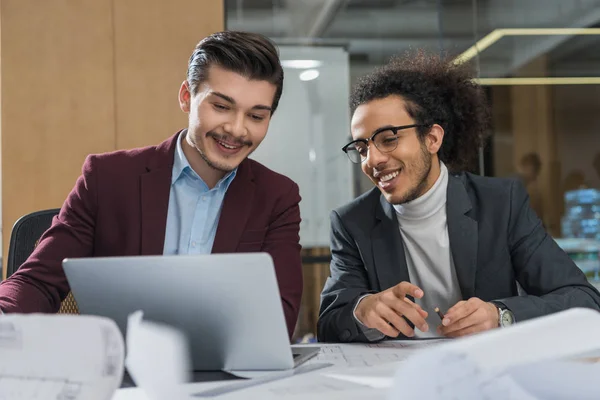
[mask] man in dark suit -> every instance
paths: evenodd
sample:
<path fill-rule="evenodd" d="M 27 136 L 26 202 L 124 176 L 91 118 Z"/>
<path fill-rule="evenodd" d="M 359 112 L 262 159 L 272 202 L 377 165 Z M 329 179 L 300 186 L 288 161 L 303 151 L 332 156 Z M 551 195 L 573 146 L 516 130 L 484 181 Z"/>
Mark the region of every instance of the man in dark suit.
<path fill-rule="evenodd" d="M 270 119 L 277 107 L 282 91 L 283 73 L 276 47 L 265 37 L 252 33 L 220 32 L 203 39 L 196 47 L 189 61 L 187 77 L 179 89 L 180 108 L 189 115 L 189 126 L 157 146 L 90 156 L 85 161 L 83 172 L 59 213 L 33 253 L 18 271 L 0 285 L 0 309 L 6 312 L 56 312 L 70 290 L 60 263 L 65 258 L 85 257 L 248 252 L 268 252 L 273 258 L 289 335 L 293 332 L 298 314 L 302 291 L 302 281 L 299 236 L 299 187 L 292 181 L 247 158 L 265 138 Z"/>
<path fill-rule="evenodd" d="M 398 58 L 360 80 L 351 95 L 352 141 L 343 148 L 351 160 L 357 163 L 377 187 L 331 213 L 331 273 L 322 292 L 318 337 L 321 341 L 368 341 L 400 337 L 462 336 L 503 326 L 574 307 L 600 308 L 600 294 L 586 280 L 585 276 L 547 233 L 531 208 L 524 187 L 516 180 L 483 177 L 462 171 L 470 165 L 488 130 L 488 111 L 483 90 L 475 83 L 468 67 L 421 52 Z M 518 296 L 518 284 L 525 290 L 527 296 Z"/>

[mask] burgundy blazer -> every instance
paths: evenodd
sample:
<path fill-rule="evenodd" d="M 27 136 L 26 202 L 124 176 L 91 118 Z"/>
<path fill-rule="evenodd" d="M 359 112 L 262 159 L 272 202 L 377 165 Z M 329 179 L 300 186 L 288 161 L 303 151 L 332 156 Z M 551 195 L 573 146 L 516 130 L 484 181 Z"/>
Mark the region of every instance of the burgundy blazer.
<path fill-rule="evenodd" d="M 5 312 L 56 312 L 70 290 L 61 265 L 63 258 L 115 256 L 162 255 L 163 249 L 176 141 L 180 132 L 157 146 L 88 156 L 82 168 L 82 173 L 51 226 L 42 236 L 37 247 L 24 264 L 11 277 L 0 284 L 0 308 Z M 293 333 L 298 315 L 303 287 L 299 238 L 300 213 L 299 208 L 300 197 L 298 185 L 288 178 L 272 171 L 254 160 L 246 159 L 241 164 L 225 196 L 213 246 L 211 253 L 255 252 L 268 252 L 273 259 L 289 335 Z"/>

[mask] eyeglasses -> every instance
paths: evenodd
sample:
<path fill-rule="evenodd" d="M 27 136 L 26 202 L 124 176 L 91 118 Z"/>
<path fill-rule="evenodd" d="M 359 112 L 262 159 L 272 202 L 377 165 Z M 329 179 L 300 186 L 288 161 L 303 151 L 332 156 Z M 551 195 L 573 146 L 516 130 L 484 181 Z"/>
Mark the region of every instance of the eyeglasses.
<path fill-rule="evenodd" d="M 408 125 L 382 128 L 375 131 L 371 137 L 366 139 L 358 139 L 351 142 L 344 146 L 342 149 L 353 163 L 361 163 L 365 161 L 368 155 L 368 150 L 369 142 L 372 142 L 378 150 L 384 153 L 388 153 L 395 150 L 398 144 L 398 138 L 397 133 L 401 130 L 418 127 L 427 127 L 430 125 L 418 124 Z"/>

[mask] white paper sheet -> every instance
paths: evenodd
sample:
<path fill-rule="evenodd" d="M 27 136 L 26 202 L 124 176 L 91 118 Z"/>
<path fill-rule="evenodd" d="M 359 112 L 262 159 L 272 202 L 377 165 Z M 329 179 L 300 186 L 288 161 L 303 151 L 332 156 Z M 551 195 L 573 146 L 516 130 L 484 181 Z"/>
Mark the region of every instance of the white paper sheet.
<path fill-rule="evenodd" d="M 319 374 L 319 368 L 310 373 L 305 370 L 313 367 L 300 366 L 300 373 L 288 376 L 284 379 L 266 379 L 260 378 L 248 381 L 224 381 L 205 383 L 184 384 L 181 389 L 185 394 L 178 397 L 171 396 L 165 398 L 190 399 L 246 400 L 250 399 L 271 400 L 279 399 L 292 400 L 310 399 L 315 400 L 325 399 L 338 400 L 362 400 L 366 398 L 370 400 L 385 399 L 386 391 L 373 389 L 367 386 L 355 384 L 333 379 Z M 112 400 L 150 400 L 141 389 L 135 388 L 119 389 Z M 239 387 L 235 390 L 230 390 L 236 386 Z"/>
<path fill-rule="evenodd" d="M 508 328 L 497 329 L 462 339 L 450 341 L 443 345 L 459 352 L 465 352 L 478 364 L 490 369 L 510 367 L 539 362 L 545 360 L 565 359 L 577 355 L 600 350 L 600 313 L 590 309 L 577 308 L 518 323 Z"/>
<path fill-rule="evenodd" d="M 415 351 L 431 347 L 444 342 L 446 340 L 405 340 L 403 341 L 390 341 L 368 344 L 357 343 L 351 344 L 325 344 L 321 345 L 320 353 L 315 357 L 307 361 L 307 364 L 317 364 L 328 363 L 332 364 L 336 367 L 347 367 L 352 368 L 376 366 L 388 363 L 398 362 L 404 360 Z"/>
<path fill-rule="evenodd" d="M 390 388 L 393 384 L 395 374 L 402 362 L 395 362 L 393 363 L 386 363 L 378 366 L 355 368 L 335 368 L 324 371 L 321 373 L 325 376 L 366 386 L 381 389 Z"/>
<path fill-rule="evenodd" d="M 436 348 L 418 353 L 399 366 L 388 400 L 409 398 L 416 396 L 446 400 L 459 398 L 465 400 L 485 399 L 490 400 L 600 399 L 600 386 L 596 382 L 600 372 L 600 364 L 572 360 L 581 359 L 584 354 L 593 354 L 600 349 L 600 312 L 584 309 L 573 309 L 520 324 L 510 328 L 496 330 L 444 344 Z"/>
<path fill-rule="evenodd" d="M 387 400 L 397 400 L 409 398 L 418 398 L 442 400 L 478 400 L 482 399 L 491 400 L 537 400 L 531 394 L 515 383 L 511 376 L 504 373 L 491 373 L 481 368 L 464 354 L 447 351 L 423 353 L 412 358 L 410 362 L 400 366 L 397 372 L 393 387 Z"/>
<path fill-rule="evenodd" d="M 149 400 L 145 393 L 142 389 L 138 388 L 125 388 L 121 389 L 118 389 L 113 396 L 111 400 Z"/>
<path fill-rule="evenodd" d="M 600 386 L 597 382 L 600 372 L 600 363 L 591 363 L 571 361 L 545 361 L 541 363 L 528 364 L 502 370 L 483 368 L 465 354 L 451 352 L 443 349 L 440 354 L 430 353 L 418 356 L 410 360 L 410 365 L 400 366 L 396 376 L 395 389 L 390 394 L 389 400 L 409 398 L 420 394 L 424 398 L 433 398 L 443 400 L 450 400 L 458 398 L 465 400 L 485 399 L 490 400 L 596 400 L 600 398 Z M 415 374 L 416 370 L 427 371 L 427 374 Z"/>
<path fill-rule="evenodd" d="M 215 381 L 213 382 L 206 382 L 190 383 L 182 385 L 181 392 L 185 392 L 182 396 L 176 399 L 172 396 L 167 399 L 181 400 L 184 399 L 199 399 L 192 394 L 226 385 L 230 383 L 229 381 Z M 150 400 L 142 388 L 124 388 L 122 389 L 118 389 L 111 400 Z"/>
<path fill-rule="evenodd" d="M 122 335 L 114 322 L 108 319 L 93 316 L 32 314 L 26 315 L 11 314 L 0 316 L 0 399 L 87 400 L 109 400 L 122 381 L 124 357 L 124 345 Z"/>
<path fill-rule="evenodd" d="M 449 340 L 428 340 L 424 341 L 412 340 L 406 340 L 404 341 L 387 341 L 374 344 L 364 344 L 352 347 L 352 352 L 363 353 L 377 352 L 389 350 L 398 355 L 401 361 L 387 362 L 382 362 L 375 365 L 369 365 L 349 368 L 342 365 L 322 371 L 323 375 L 333 378 L 346 381 L 368 386 L 373 388 L 382 389 L 392 387 L 395 374 L 402 362 L 414 355 L 417 350 L 431 349 L 435 345 L 439 345 Z"/>
<path fill-rule="evenodd" d="M 298 380 L 288 380 L 270 383 L 266 386 L 257 386 L 242 391 L 238 391 L 209 398 L 217 400 L 247 400 L 251 399 L 270 400 L 280 399 L 289 400 L 366 400 L 385 400 L 387 393 L 384 389 L 374 389 L 364 386 L 352 384 L 317 375 L 309 377 L 302 377 Z M 183 397 L 178 397 L 177 400 L 190 399 L 201 400 L 208 397 L 198 397 L 197 394 L 208 389 L 226 385 L 226 381 L 215 383 L 199 383 L 183 385 L 188 394 Z M 150 400 L 141 389 L 136 388 L 118 389 L 112 400 Z"/>
<path fill-rule="evenodd" d="M 129 316 L 127 331 L 127 352 L 126 365 L 129 373 L 137 386 L 144 391 L 149 400 L 160 400 L 168 398 L 185 398 L 185 390 L 182 385 L 190 381 L 191 364 L 189 357 L 189 344 L 186 337 L 181 331 L 162 325 L 143 320 L 143 313 L 139 311 Z"/>
<path fill-rule="evenodd" d="M 301 374 L 251 387 L 242 390 L 226 393 L 213 398 L 221 400 L 246 400 L 250 399 L 271 400 L 299 400 L 304 399 L 319 400 L 323 399 L 332 400 L 363 400 L 368 398 L 370 400 L 385 399 L 386 391 L 370 388 L 366 386 L 338 380 L 316 373 L 309 373 L 305 374 Z M 209 398 L 207 397 L 193 397 L 197 399 Z"/>

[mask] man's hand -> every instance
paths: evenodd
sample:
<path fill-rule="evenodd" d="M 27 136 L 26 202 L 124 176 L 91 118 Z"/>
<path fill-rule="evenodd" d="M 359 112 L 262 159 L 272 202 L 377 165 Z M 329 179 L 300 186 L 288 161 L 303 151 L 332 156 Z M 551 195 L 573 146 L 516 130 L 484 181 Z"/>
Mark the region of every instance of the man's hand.
<path fill-rule="evenodd" d="M 365 297 L 357 306 L 355 312 L 356 318 L 364 325 L 369 328 L 373 328 L 390 337 L 396 337 L 401 333 L 408 337 L 414 336 L 414 331 L 404 318 L 410 321 L 419 329 L 424 332 L 428 330 L 428 326 L 425 320 L 429 314 L 405 296 L 411 295 L 415 298 L 421 298 L 424 294 L 420 288 L 408 282 L 401 282 L 401 283 L 382 292 Z"/>
<path fill-rule="evenodd" d="M 438 329 L 438 333 L 448 337 L 459 337 L 492 329 L 499 327 L 499 313 L 498 309 L 494 304 L 485 302 L 478 298 L 471 298 L 467 301 L 460 301 L 446 312 L 442 324 Z"/>

